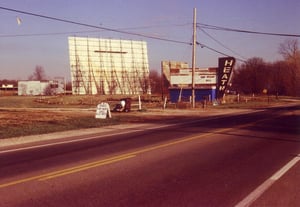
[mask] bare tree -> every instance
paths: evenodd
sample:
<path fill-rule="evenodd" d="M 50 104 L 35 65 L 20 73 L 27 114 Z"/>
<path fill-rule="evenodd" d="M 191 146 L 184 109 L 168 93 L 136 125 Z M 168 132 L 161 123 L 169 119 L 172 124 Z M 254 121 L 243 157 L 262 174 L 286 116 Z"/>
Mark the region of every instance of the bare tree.
<path fill-rule="evenodd" d="M 288 66 L 285 73 L 282 74 L 290 81 L 290 86 L 288 91 L 289 95 L 298 96 L 300 96 L 300 83 L 299 85 L 300 79 L 300 56 L 299 43 L 297 39 L 288 39 L 281 43 L 278 50 L 285 60 L 287 62 Z"/>
<path fill-rule="evenodd" d="M 28 77 L 29 80 L 40 80 L 38 81 L 44 80 L 46 79 L 46 75 L 44 70 L 42 66 L 37 65 L 33 73 L 33 74 Z"/>
<path fill-rule="evenodd" d="M 268 81 L 265 80 L 269 77 L 268 72 L 266 69 L 267 65 L 262 58 L 255 57 L 248 60 L 237 68 L 234 74 L 232 82 L 233 82 L 233 86 L 239 91 L 243 93 L 250 94 L 250 93 L 257 94 L 261 93 L 263 89 L 268 88 Z"/>
<path fill-rule="evenodd" d="M 286 71 L 288 67 L 287 63 L 284 61 L 278 61 L 271 64 L 270 65 L 270 71 L 271 75 L 270 80 L 270 93 L 272 93 L 276 95 L 276 96 L 281 95 L 288 95 L 289 90 L 290 86 L 290 82 L 287 77 L 286 75 L 283 75 Z"/>
<path fill-rule="evenodd" d="M 149 77 L 150 81 L 151 89 L 152 94 L 160 94 L 161 92 L 161 78 L 159 72 L 155 70 L 151 70 L 150 73 Z"/>
<path fill-rule="evenodd" d="M 300 56 L 299 43 L 297 39 L 288 39 L 279 45 L 278 52 L 283 56 L 284 60 L 283 61 L 279 61 L 272 63 L 266 63 L 260 58 L 252 58 L 248 60 L 244 63 L 238 66 L 234 72 L 232 83 L 234 88 L 240 92 L 248 94 L 251 93 L 260 93 L 264 89 L 268 89 L 268 92 L 272 94 L 281 95 L 300 96 Z"/>
<path fill-rule="evenodd" d="M 281 54 L 284 58 L 286 60 L 294 60 L 298 58 L 300 54 L 299 53 L 298 40 L 296 39 L 288 39 L 281 43 L 278 50 L 279 54 Z"/>

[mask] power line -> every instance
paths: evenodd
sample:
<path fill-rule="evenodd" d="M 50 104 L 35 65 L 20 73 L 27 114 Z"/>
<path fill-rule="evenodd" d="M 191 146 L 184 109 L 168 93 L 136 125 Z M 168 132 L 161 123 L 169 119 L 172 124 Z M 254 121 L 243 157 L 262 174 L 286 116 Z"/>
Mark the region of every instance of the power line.
<path fill-rule="evenodd" d="M 122 30 L 105 27 L 92 25 L 90 24 L 83 23 L 70 20 L 53 17 L 39 14 L 35 13 L 18 10 L 4 7 L 0 7 L 0 9 L 13 12 L 19 13 L 23 14 L 37 17 L 51 20 L 56 21 L 72 24 L 82 26 L 93 28 L 100 29 L 113 32 L 120 33 L 124 34 L 137 36 L 146 38 L 153 39 L 170 42 L 182 44 L 186 44 L 190 45 L 192 43 L 182 41 L 169 39 L 158 37 L 142 34 L 125 31 Z"/>
<path fill-rule="evenodd" d="M 189 45 L 193 45 L 189 42 L 181 41 L 158 37 L 143 34 L 130 32 L 118 29 L 115 29 L 101 26 L 97 26 L 85 23 L 78 22 L 70 20 L 53 17 L 39 14 L 25 11 L 18 10 L 4 7 L 0 7 L 0 9 L 4 10 L 18 13 L 32 16 L 61 22 L 66 23 L 82 26 L 104 30 L 119 33 L 147 38 L 152 39 L 176 43 Z M 226 54 L 201 43 L 197 43 L 203 47 L 215 52 L 226 56 L 231 56 Z M 61 33 L 59 33 L 47 33 L 43 35 L 57 35 Z M 29 34 L 24 34 L 24 36 L 31 35 Z M 243 61 L 245 60 L 242 60 L 238 59 L 238 60 Z M 5 35 L 1 37 L 6 37 Z M 39 34 L 34 34 L 37 35 L 41 35 Z M 196 24 L 199 25 L 201 24 Z"/>
<path fill-rule="evenodd" d="M 230 51 L 236 55 L 237 55 L 244 59 L 248 59 L 244 57 L 238 53 L 228 47 L 218 40 L 212 36 L 207 32 L 203 29 L 201 27 L 201 31 L 213 40 L 219 44 L 226 49 Z"/>
<path fill-rule="evenodd" d="M 212 48 L 204 44 L 197 42 L 197 46 L 198 45 L 202 48 L 206 48 L 212 51 L 225 56 L 227 57 L 231 57 L 232 56 L 227 54 Z M 242 62 L 247 62 L 245 60 L 238 58 L 234 58 L 237 60 L 241 61 Z"/>
<path fill-rule="evenodd" d="M 212 25 L 200 23 L 198 23 L 197 26 L 198 28 L 202 28 L 215 30 L 219 30 L 233 32 L 244 33 L 253 34 L 262 35 L 277 36 L 294 37 L 300 37 L 300 34 L 294 34 L 280 33 L 276 33 L 264 32 L 256 31 L 246 30 L 238 29 L 223 27 Z"/>
<path fill-rule="evenodd" d="M 82 31 L 64 32 L 57 32 L 39 33 L 34 33 L 16 34 L 8 34 L 0 35 L 0 38 L 4 38 L 19 37 L 29 37 L 40 36 L 44 36 L 61 35 L 72 34 L 89 33 L 97 33 L 105 30 L 101 29 L 97 29 L 99 30 L 88 30 Z M 130 27 L 126 28 L 118 28 L 118 30 L 136 30 L 153 28 L 162 27 L 166 27 L 166 25 L 151 25 L 147 26 Z M 170 26 L 174 26 L 179 27 L 188 25 L 190 24 L 175 24 Z"/>
<path fill-rule="evenodd" d="M 4 38 L 19 37 L 29 37 L 40 36 L 44 36 L 61 35 L 72 34 L 89 33 L 93 33 L 101 31 L 99 30 L 91 30 L 89 31 L 82 31 L 66 32 L 57 32 L 41 33 L 35 33 L 19 34 L 14 34 L 0 35 L 0 38 Z"/>

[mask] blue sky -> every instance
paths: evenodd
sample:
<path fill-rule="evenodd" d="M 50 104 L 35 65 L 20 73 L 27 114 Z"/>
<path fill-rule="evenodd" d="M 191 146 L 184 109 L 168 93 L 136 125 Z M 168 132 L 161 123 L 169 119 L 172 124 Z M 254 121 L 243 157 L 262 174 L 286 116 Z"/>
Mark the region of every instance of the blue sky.
<path fill-rule="evenodd" d="M 173 0 L 34 0 L 1 0 L 0 7 L 4 7 L 88 24 L 98 26 L 123 30 L 150 36 L 187 42 L 192 42 L 193 8 L 197 8 L 197 23 L 201 23 L 232 28 L 265 32 L 278 33 L 300 34 L 300 0 L 294 0 Z M 190 45 L 168 42 L 101 30 L 54 21 L 0 9 L 0 79 L 27 79 L 33 72 L 37 64 L 42 66 L 49 77 L 62 76 L 70 79 L 67 36 L 76 36 L 141 40 L 147 40 L 150 70 L 160 70 L 160 60 L 176 60 L 191 63 L 191 53 L 192 49 Z M 254 57 L 261 57 L 266 61 L 270 62 L 282 59 L 278 52 L 278 46 L 288 37 L 268 36 L 229 32 L 205 29 L 206 34 L 198 28 L 197 33 L 197 41 L 223 53 L 242 59 L 246 59 Z M 215 67 L 218 63 L 218 59 L 221 55 L 206 48 L 202 48 L 198 46 L 197 50 L 196 63 L 198 67 Z M 16 20 L 18 16 L 22 20 L 22 24 L 18 25 Z M 211 37 L 219 41 L 222 45 L 214 41 Z"/>

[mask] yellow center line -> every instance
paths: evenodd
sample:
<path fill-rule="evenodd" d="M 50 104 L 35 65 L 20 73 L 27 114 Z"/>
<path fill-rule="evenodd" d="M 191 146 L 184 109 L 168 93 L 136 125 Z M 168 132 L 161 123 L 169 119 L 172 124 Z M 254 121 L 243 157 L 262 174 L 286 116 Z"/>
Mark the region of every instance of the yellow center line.
<path fill-rule="evenodd" d="M 215 134 L 221 133 L 232 130 L 233 128 L 221 128 L 223 129 L 215 130 L 212 132 L 208 132 L 204 134 L 199 134 L 191 136 L 186 136 L 188 137 L 178 139 L 174 141 L 173 141 L 158 145 L 149 147 L 139 150 L 128 153 L 122 154 L 122 156 L 138 155 L 139 154 L 151 151 L 162 148 L 167 147 L 178 144 L 182 143 L 187 142 L 198 139 Z M 248 127 L 264 121 L 269 119 L 271 118 L 266 118 L 253 122 L 249 123 L 234 127 L 234 130 L 235 129 L 239 129 Z"/>
<path fill-rule="evenodd" d="M 214 134 L 216 134 L 232 130 L 234 128 L 222 128 L 224 129 L 215 130 L 215 131 L 199 135 L 199 134 L 193 136 L 189 136 L 185 138 L 183 138 L 170 142 L 154 146 L 149 147 L 131 152 L 123 154 L 106 159 L 98 161 L 88 163 L 73 167 L 68 168 L 61 170 L 55 171 L 48 173 L 21 179 L 2 184 L 0 184 L 0 188 L 2 188 L 23 183 L 30 181 L 37 180 L 41 181 L 50 179 L 70 174 L 104 165 L 120 161 L 131 158 L 143 153 L 163 148 L 182 143 L 187 142 L 205 137 Z M 264 121 L 267 119 L 263 119 L 258 121 L 242 125 L 235 127 L 235 129 L 242 128 L 254 125 L 255 124 L 262 121 Z"/>
<path fill-rule="evenodd" d="M 66 169 L 61 171 L 57 171 L 52 173 L 48 175 L 38 179 L 39 180 L 41 181 L 50 179 L 66 175 L 89 169 L 108 164 L 131 158 L 136 156 L 134 155 L 130 155 L 128 156 L 124 156 L 120 157 L 120 156 L 116 158 L 112 159 L 103 160 L 98 162 L 99 163 L 92 164 L 88 163 L 88 164 L 76 167 Z"/>
<path fill-rule="evenodd" d="M 81 165 L 64 169 L 40 175 L 30 177 L 2 184 L 0 184 L 0 188 L 2 188 L 14 185 L 19 184 L 30 181 L 37 180 L 44 180 L 49 179 L 53 177 L 56 177 L 77 172 L 91 168 L 107 164 L 131 158 L 135 156 L 136 155 L 124 155 L 126 156 L 120 155 L 122 156 L 117 156 L 102 160 L 88 163 Z"/>

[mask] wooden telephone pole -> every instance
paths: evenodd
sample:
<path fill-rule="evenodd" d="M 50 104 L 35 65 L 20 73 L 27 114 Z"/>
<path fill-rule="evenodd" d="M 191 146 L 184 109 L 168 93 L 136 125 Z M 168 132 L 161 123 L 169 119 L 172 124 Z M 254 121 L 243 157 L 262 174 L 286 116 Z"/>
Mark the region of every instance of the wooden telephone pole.
<path fill-rule="evenodd" d="M 195 108 L 195 71 L 196 59 L 195 55 L 196 57 L 196 8 L 194 8 L 193 17 L 193 40 L 192 47 L 193 45 L 192 54 L 192 108 Z"/>

